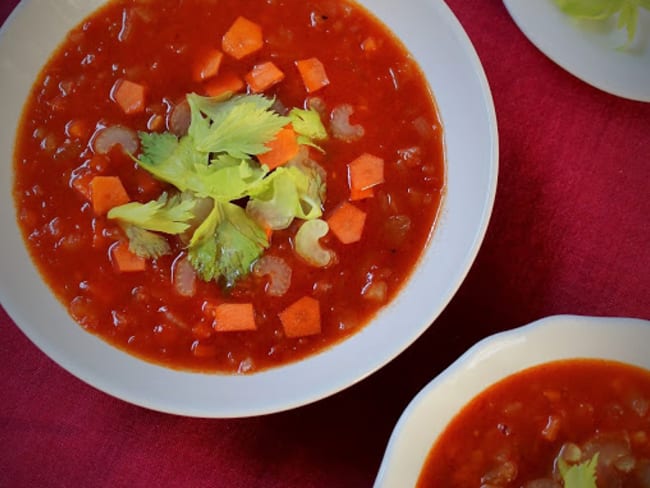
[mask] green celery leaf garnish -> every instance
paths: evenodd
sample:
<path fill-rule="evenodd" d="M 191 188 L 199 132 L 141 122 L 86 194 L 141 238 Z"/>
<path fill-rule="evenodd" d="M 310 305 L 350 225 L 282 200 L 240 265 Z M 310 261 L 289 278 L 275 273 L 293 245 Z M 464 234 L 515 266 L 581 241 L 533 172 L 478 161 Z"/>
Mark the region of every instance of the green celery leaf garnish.
<path fill-rule="evenodd" d="M 298 135 L 298 143 L 310 146 L 322 151 L 322 150 L 314 141 L 327 139 L 328 135 L 320 117 L 319 113 L 312 109 L 306 110 L 297 108 L 293 108 L 289 113 L 289 118 L 295 131 Z"/>
<path fill-rule="evenodd" d="M 143 153 L 136 161 L 141 167 L 159 179 L 173 185 L 181 191 L 192 191 L 202 196 L 208 196 L 205 187 L 203 178 L 198 173 L 201 167 L 206 168 L 208 164 L 208 153 L 203 153 L 196 151 L 192 139 L 187 137 L 182 137 L 170 152 L 172 134 L 149 134 L 141 132 L 139 133 L 143 148 Z"/>
<path fill-rule="evenodd" d="M 150 231 L 141 228 L 134 225 L 127 224 L 123 227 L 129 241 L 129 250 L 135 254 L 145 259 L 156 258 L 170 253 L 171 249 L 165 237 Z"/>
<path fill-rule="evenodd" d="M 108 218 L 117 220 L 121 223 L 133 225 L 151 231 L 156 231 L 171 234 L 180 234 L 189 228 L 189 222 L 194 216 L 193 211 L 196 200 L 184 194 L 168 198 L 167 193 L 163 193 L 158 199 L 146 203 L 130 202 L 111 209 L 108 213 Z"/>
<path fill-rule="evenodd" d="M 269 245 L 266 235 L 260 227 L 248 217 L 243 209 L 235 204 L 227 203 L 217 203 L 209 216 L 197 230 L 190 243 L 188 257 L 190 262 L 202 278 L 207 281 L 222 277 L 226 287 L 232 287 L 239 278 L 249 273 L 252 263 L 261 256 L 262 252 Z"/>
<path fill-rule="evenodd" d="M 592 459 L 579 464 L 569 466 L 561 457 L 558 464 L 558 465 L 564 484 L 564 488 L 597 488 L 596 481 L 596 470 L 598 463 L 599 454 L 595 453 Z"/>
<path fill-rule="evenodd" d="M 564 13 L 568 15 L 576 18 L 596 20 L 604 20 L 620 10 L 622 5 L 627 0 L 555 0 L 555 2 Z"/>
<path fill-rule="evenodd" d="M 310 220 L 321 216 L 325 185 L 321 173 L 308 165 L 294 164 L 278 168 L 271 172 L 254 157 L 268 150 L 266 144 L 274 138 L 280 129 L 292 122 L 305 144 L 312 145 L 311 140 L 321 140 L 327 136 L 317 112 L 295 109 L 290 117 L 284 117 L 273 110 L 274 100 L 258 95 L 240 95 L 229 98 L 211 98 L 189 93 L 187 99 L 190 108 L 191 120 L 187 135 L 179 138 L 172 134 L 139 133 L 142 150 L 136 162 L 155 177 L 174 186 L 181 192 L 179 196 L 169 198 L 164 193 L 159 199 L 145 203 L 132 202 L 112 209 L 107 217 L 118 220 L 129 238 L 131 250 L 144 257 L 157 257 L 170 251 L 166 238 L 155 233 L 178 234 L 193 231 L 188 246 L 188 258 L 200 277 L 206 281 L 217 280 L 230 287 L 241 277 L 249 273 L 253 262 L 260 257 L 269 244 L 264 228 L 286 228 L 294 218 Z M 205 219 L 195 205 L 201 199 L 210 199 L 213 206 Z M 240 202 L 247 201 L 246 210 L 233 202 Z"/>
<path fill-rule="evenodd" d="M 266 143 L 274 138 L 278 131 L 288 123 L 288 119 L 269 109 L 274 101 L 258 95 L 237 96 L 216 106 L 209 98 L 192 95 L 188 98 L 193 116 L 190 128 L 194 124 L 197 110 L 203 113 L 212 123 L 209 130 L 204 129 L 205 122 L 201 121 L 199 126 L 200 130 L 193 130 L 189 133 L 194 139 L 194 143 L 198 151 L 210 153 L 226 153 L 233 157 L 244 159 L 267 151 Z"/>
<path fill-rule="evenodd" d="M 142 154 L 139 160 L 145 163 L 154 165 L 162 162 L 171 157 L 178 147 L 178 140 L 176 136 L 170 133 L 162 133 L 164 134 L 140 132 L 139 136 L 142 147 Z"/>
<path fill-rule="evenodd" d="M 290 225 L 294 218 L 309 220 L 320 217 L 322 213 L 319 183 L 320 179 L 317 174 L 309 175 L 302 169 L 298 167 L 279 167 L 273 173 L 263 180 L 262 184 L 256 186 L 246 207 L 248 213 L 264 223 L 269 228 L 274 230 L 285 229 Z M 318 181 L 312 179 L 317 177 Z"/>

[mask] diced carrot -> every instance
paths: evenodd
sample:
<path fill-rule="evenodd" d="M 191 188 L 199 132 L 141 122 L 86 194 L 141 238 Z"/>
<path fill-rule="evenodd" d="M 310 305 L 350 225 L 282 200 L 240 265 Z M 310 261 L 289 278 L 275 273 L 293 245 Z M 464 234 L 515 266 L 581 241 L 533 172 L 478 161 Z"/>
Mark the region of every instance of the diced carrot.
<path fill-rule="evenodd" d="M 365 199 L 374 197 L 374 191 L 373 186 L 365 189 L 350 189 L 350 194 L 349 201 L 357 201 Z"/>
<path fill-rule="evenodd" d="M 366 217 L 366 213 L 348 202 L 344 202 L 336 208 L 327 220 L 330 230 L 342 243 L 347 244 L 358 242 L 361 238 L 365 224 Z"/>
<path fill-rule="evenodd" d="M 119 177 L 115 176 L 94 176 L 89 184 L 90 190 L 91 200 L 94 212 L 98 215 L 102 215 L 106 213 L 112 208 L 129 202 L 129 197 Z"/>
<path fill-rule="evenodd" d="M 328 85 L 330 82 L 325 71 L 324 66 L 320 60 L 316 58 L 311 58 L 307 59 L 301 60 L 295 62 L 298 70 L 302 78 L 305 88 L 308 93 L 314 92 Z"/>
<path fill-rule="evenodd" d="M 299 148 L 296 134 L 291 126 L 286 126 L 277 133 L 275 138 L 266 144 L 269 149 L 267 152 L 259 154 L 258 157 L 260 164 L 265 165 L 271 170 L 286 163 L 292 159 L 298 154 Z"/>
<path fill-rule="evenodd" d="M 216 76 L 219 71 L 223 57 L 223 53 L 216 49 L 212 49 L 203 55 L 194 66 L 193 75 L 193 79 L 196 81 L 202 81 Z"/>
<path fill-rule="evenodd" d="M 223 303 L 218 305 L 214 309 L 214 329 L 219 332 L 256 330 L 256 325 L 254 315 L 254 309 L 252 303 Z"/>
<path fill-rule="evenodd" d="M 286 336 L 292 338 L 302 337 L 310 335 L 319 334 L 321 330 L 320 308 L 319 301 L 309 296 L 304 296 L 279 313 L 279 317 L 283 327 Z"/>
<path fill-rule="evenodd" d="M 274 63 L 270 61 L 255 65 L 251 71 L 245 75 L 245 79 L 253 93 L 259 93 L 264 91 L 283 80 L 285 75 Z"/>
<path fill-rule="evenodd" d="M 134 114 L 143 112 L 145 107 L 146 86 L 124 79 L 122 79 L 115 82 L 111 91 L 111 97 L 122 109 L 127 114 Z"/>
<path fill-rule="evenodd" d="M 234 22 L 222 38 L 222 50 L 238 60 L 262 48 L 264 43 L 262 31 L 261 27 L 257 24 L 241 16 L 240 15 Z"/>
<path fill-rule="evenodd" d="M 368 153 L 365 153 L 360 156 L 348 164 L 348 173 L 349 185 L 351 190 L 362 191 L 384 182 L 384 160 Z"/>
<path fill-rule="evenodd" d="M 129 250 L 128 243 L 124 241 L 119 241 L 110 247 L 110 252 L 111 260 L 114 267 L 120 272 L 131 272 L 144 271 L 146 268 L 146 260 L 143 258 L 133 253 Z"/>
<path fill-rule="evenodd" d="M 217 77 L 209 80 L 204 84 L 204 88 L 207 95 L 211 97 L 216 97 L 225 94 L 226 92 L 235 93 L 242 91 L 245 86 L 244 81 L 237 75 L 231 72 L 219 74 Z"/>

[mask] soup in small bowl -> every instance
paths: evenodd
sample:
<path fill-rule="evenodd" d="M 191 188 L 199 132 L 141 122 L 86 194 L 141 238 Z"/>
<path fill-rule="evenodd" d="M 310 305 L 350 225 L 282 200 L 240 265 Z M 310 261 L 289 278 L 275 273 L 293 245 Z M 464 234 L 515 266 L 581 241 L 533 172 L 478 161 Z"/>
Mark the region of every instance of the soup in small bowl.
<path fill-rule="evenodd" d="M 392 435 L 375 486 L 460 487 L 474 486 L 543 488 L 580 487 L 650 486 L 650 359 L 644 348 L 650 338 L 650 324 L 644 320 L 557 316 L 487 338 L 476 345 L 419 393 L 405 411 Z"/>

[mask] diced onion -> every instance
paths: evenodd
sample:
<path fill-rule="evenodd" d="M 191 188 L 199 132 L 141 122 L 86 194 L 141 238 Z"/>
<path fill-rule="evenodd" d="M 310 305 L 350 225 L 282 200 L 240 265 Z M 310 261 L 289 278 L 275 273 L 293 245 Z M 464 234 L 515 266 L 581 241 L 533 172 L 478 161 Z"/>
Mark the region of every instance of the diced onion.
<path fill-rule="evenodd" d="M 167 126 L 169 130 L 177 136 L 181 137 L 187 134 L 191 121 L 191 111 L 187 100 L 183 100 L 182 102 L 174 106 L 169 113 L 167 119 Z"/>
<path fill-rule="evenodd" d="M 191 297 L 196 293 L 196 273 L 190 262 L 186 255 L 183 254 L 176 258 L 172 267 L 172 279 L 175 290 L 182 296 Z"/>
<path fill-rule="evenodd" d="M 93 151 L 97 154 L 107 154 L 115 145 L 120 145 L 124 151 L 134 155 L 139 150 L 139 142 L 138 137 L 135 131 L 129 128 L 119 125 L 115 125 L 103 128 L 96 132 L 92 140 L 92 145 Z"/>
<path fill-rule="evenodd" d="M 302 224 L 295 237 L 295 248 L 298 255 L 311 265 L 317 267 L 325 267 L 335 258 L 336 254 L 332 251 L 323 247 L 318 240 L 325 236 L 329 230 L 329 226 L 324 220 L 316 219 L 307 221 Z"/>
<path fill-rule="evenodd" d="M 337 139 L 347 142 L 355 141 L 361 138 L 366 133 L 362 125 L 351 125 L 349 118 L 352 114 L 354 110 L 352 106 L 348 104 L 342 104 L 333 109 L 330 116 L 330 126 L 333 136 Z"/>
<path fill-rule="evenodd" d="M 253 268 L 253 274 L 258 277 L 268 276 L 269 280 L 266 289 L 266 293 L 271 296 L 283 296 L 288 290 L 291 284 L 292 270 L 285 260 L 279 257 L 270 255 L 265 255 L 256 262 Z"/>

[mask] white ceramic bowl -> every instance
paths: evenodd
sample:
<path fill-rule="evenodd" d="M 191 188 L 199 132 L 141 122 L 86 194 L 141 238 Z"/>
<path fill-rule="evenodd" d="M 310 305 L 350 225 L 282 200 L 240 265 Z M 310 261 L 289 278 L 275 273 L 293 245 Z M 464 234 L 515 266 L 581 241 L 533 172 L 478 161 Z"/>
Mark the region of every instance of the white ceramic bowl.
<path fill-rule="evenodd" d="M 190 373 L 171 370 L 142 361 L 112 347 L 74 324 L 61 304 L 53 297 L 30 260 L 17 227 L 11 189 L 13 179 L 11 163 L 16 126 L 25 100 L 37 73 L 66 32 L 99 5 L 101 0 L 23 0 L 0 32 L 0 107 L 0 226 L 3 230 L 3 251 L 0 255 L 0 299 L 5 309 L 26 335 L 47 355 L 73 374 L 102 391 L 136 404 L 161 411 L 201 417 L 228 417 L 256 415 L 289 409 L 326 397 L 357 382 L 386 364 L 414 341 L 435 320 L 461 284 L 476 255 L 485 232 L 495 196 L 498 157 L 496 120 L 490 91 L 478 57 L 458 21 L 443 2 L 435 0 L 406 0 L 396 9 L 393 0 L 366 0 L 359 2 L 384 21 L 403 42 L 425 71 L 436 98 L 445 132 L 447 168 L 447 193 L 437 228 L 419 265 L 399 297 L 358 334 L 319 354 L 294 364 L 246 376 Z"/>
<path fill-rule="evenodd" d="M 525 326 L 491 336 L 476 344 L 419 392 L 406 408 L 391 435 L 374 487 L 379 488 L 389 488 L 415 486 L 429 452 L 438 437 L 457 413 L 470 401 L 489 386 L 510 375 L 523 369 L 556 360 L 575 358 L 598 358 L 616 361 L 642 367 L 650 370 L 650 357 L 647 346 L 650 342 L 650 322 L 638 319 L 587 317 L 563 315 L 545 318 Z"/>

